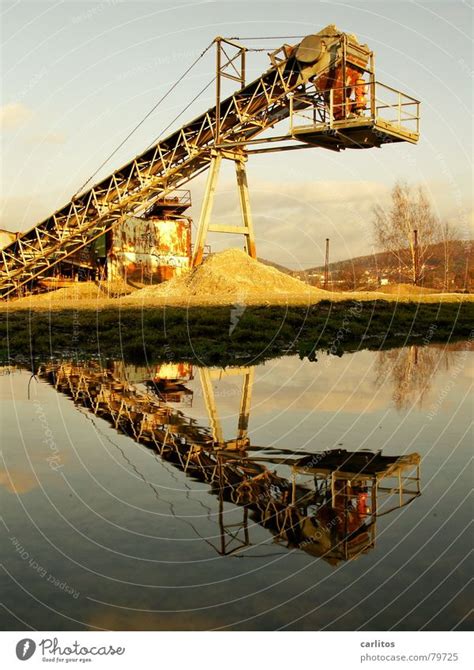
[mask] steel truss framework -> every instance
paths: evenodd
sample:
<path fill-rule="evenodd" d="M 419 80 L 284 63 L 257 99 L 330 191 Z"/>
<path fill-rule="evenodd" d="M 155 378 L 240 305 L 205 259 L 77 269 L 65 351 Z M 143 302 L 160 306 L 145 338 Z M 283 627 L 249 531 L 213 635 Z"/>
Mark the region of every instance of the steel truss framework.
<path fill-rule="evenodd" d="M 216 88 L 216 106 L 157 143 L 90 189 L 75 197 L 66 205 L 28 231 L 19 235 L 15 241 L 1 250 L 0 279 L 0 296 L 5 297 L 17 294 L 34 280 L 114 227 L 126 216 L 142 214 L 157 200 L 181 187 L 212 165 L 211 180 L 208 184 L 208 196 L 200 221 L 200 239 L 196 247 L 194 263 L 200 262 L 207 230 L 213 230 L 208 221 L 221 157 L 235 159 L 243 221 L 242 229 L 229 231 L 215 225 L 215 232 L 241 232 L 245 235 L 248 253 L 255 256 L 255 249 L 246 182 L 244 162 L 247 154 L 317 146 L 333 148 L 327 145 L 327 133 L 305 145 L 303 138 L 292 133 L 278 137 L 257 138 L 265 131 L 302 110 L 315 106 L 314 86 L 325 70 L 316 64 L 309 64 L 296 60 L 295 48 L 285 45 L 270 55 L 272 66 L 262 76 L 245 85 L 245 47 L 223 38 L 216 38 L 217 51 Z M 225 99 L 220 101 L 221 77 L 240 81 L 241 89 Z M 344 48 L 331 63 L 332 68 L 344 59 Z M 345 148 L 343 140 L 338 140 L 337 150 Z M 227 55 L 228 48 L 237 49 L 237 54 Z M 291 140 L 293 144 L 281 146 L 283 140 Z M 340 42 L 345 45 L 346 36 L 341 33 Z M 265 148 L 255 148 L 261 141 Z M 394 141 L 393 137 L 379 141 Z"/>
<path fill-rule="evenodd" d="M 115 226 L 124 214 L 137 214 L 149 207 L 153 201 L 182 186 L 209 166 L 212 159 L 212 150 L 216 150 L 216 106 L 143 153 L 86 192 L 73 199 L 65 206 L 21 236 L 12 244 L 2 250 L 2 264 L 0 272 L 0 292 L 4 297 L 13 293 L 49 268 L 77 251 Z M 312 67 L 302 67 L 293 56 L 280 62 L 260 77 L 220 103 L 219 134 L 221 146 L 228 142 L 242 146 L 289 115 L 288 93 L 302 88 L 315 73 Z"/>

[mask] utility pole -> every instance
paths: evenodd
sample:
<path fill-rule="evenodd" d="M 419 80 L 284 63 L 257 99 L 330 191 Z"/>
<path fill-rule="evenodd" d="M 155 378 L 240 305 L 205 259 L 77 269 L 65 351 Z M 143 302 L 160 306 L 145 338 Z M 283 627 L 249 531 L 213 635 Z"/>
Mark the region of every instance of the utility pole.
<path fill-rule="evenodd" d="M 329 238 L 326 238 L 325 262 L 324 273 L 324 289 L 326 290 L 328 289 L 329 279 Z"/>
<path fill-rule="evenodd" d="M 414 251 L 413 255 L 414 269 L 414 284 L 418 286 L 419 278 L 419 260 L 418 237 L 418 233 L 417 229 L 413 229 L 413 237 Z"/>

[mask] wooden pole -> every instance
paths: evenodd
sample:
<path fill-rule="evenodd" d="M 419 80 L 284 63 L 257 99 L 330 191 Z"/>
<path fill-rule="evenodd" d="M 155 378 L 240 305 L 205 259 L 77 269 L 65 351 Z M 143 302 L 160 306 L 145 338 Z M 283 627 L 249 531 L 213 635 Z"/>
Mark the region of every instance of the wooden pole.
<path fill-rule="evenodd" d="M 413 232 L 414 256 L 413 260 L 414 262 L 414 284 L 418 286 L 419 280 L 419 260 L 418 237 L 418 232 L 415 228 Z"/>
<path fill-rule="evenodd" d="M 325 260 L 324 275 L 324 289 L 326 290 L 328 289 L 329 279 L 329 238 L 326 238 Z"/>

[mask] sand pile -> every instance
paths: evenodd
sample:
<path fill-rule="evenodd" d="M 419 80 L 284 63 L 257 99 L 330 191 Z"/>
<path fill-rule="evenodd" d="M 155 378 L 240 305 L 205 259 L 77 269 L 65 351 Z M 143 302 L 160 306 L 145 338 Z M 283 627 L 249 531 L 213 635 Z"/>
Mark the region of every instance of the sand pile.
<path fill-rule="evenodd" d="M 426 295 L 438 293 L 440 292 L 434 289 L 416 286 L 412 284 L 400 283 L 395 284 L 391 284 L 380 287 L 378 290 L 383 293 L 392 295 L 394 294 L 406 296 Z"/>
<path fill-rule="evenodd" d="M 407 284 L 384 286 L 377 292 L 331 292 L 316 288 L 249 257 L 246 253 L 237 249 L 231 249 L 210 256 L 198 267 L 181 276 L 164 283 L 135 290 L 124 282 L 105 282 L 101 285 L 91 282 L 79 282 L 67 287 L 44 293 L 6 301 L 0 300 L 0 311 L 17 310 L 50 311 L 82 309 L 87 310 L 173 306 L 185 308 L 189 306 L 249 305 L 311 305 L 327 299 L 333 302 L 346 301 L 374 301 L 431 303 L 450 302 L 474 302 L 474 295 L 458 294 L 444 294 Z"/>
<path fill-rule="evenodd" d="M 230 249 L 210 256 L 199 266 L 182 275 L 162 284 L 144 288 L 121 300 L 123 304 L 166 304 L 177 305 L 198 304 L 213 305 L 239 303 L 252 304 L 305 304 L 318 301 L 329 294 L 325 291 L 316 289 L 301 281 L 249 257 L 243 250 Z"/>
<path fill-rule="evenodd" d="M 90 281 L 86 282 L 76 282 L 69 286 L 41 293 L 29 295 L 22 298 L 14 299 L 9 300 L 12 307 L 25 308 L 36 308 L 47 309 L 51 307 L 57 308 L 62 306 L 67 307 L 72 306 L 76 303 L 84 303 L 89 306 L 93 306 L 106 300 L 120 297 L 131 293 L 134 289 L 128 286 L 125 282 L 117 281 L 97 283 Z"/>

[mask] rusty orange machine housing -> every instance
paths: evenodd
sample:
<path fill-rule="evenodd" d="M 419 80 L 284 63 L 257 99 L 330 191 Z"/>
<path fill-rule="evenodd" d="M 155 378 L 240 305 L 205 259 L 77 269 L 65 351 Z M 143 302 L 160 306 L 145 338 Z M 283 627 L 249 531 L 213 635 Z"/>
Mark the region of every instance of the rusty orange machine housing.
<path fill-rule="evenodd" d="M 157 200 L 142 216 L 129 216 L 112 229 L 56 266 L 54 274 L 49 279 L 56 284 L 60 280 L 122 280 L 138 284 L 153 284 L 160 283 L 182 273 L 190 267 L 191 255 L 191 233 L 192 219 L 184 213 L 191 206 L 191 198 L 189 190 L 177 191 L 171 196 Z M 48 277 L 42 280 L 43 286 L 48 283 Z"/>
<path fill-rule="evenodd" d="M 184 191 L 175 196 L 156 201 L 143 217 L 130 217 L 108 233 L 106 239 L 106 272 L 109 279 L 123 279 L 145 284 L 162 282 L 182 273 L 189 268 L 191 255 L 191 219 L 183 214 L 191 204 L 190 191 Z"/>
<path fill-rule="evenodd" d="M 366 44 L 360 44 L 355 35 L 340 32 L 332 23 L 318 33 L 305 37 L 297 48 L 296 56 L 300 62 L 318 62 L 320 73 L 317 82 L 318 89 L 323 92 L 326 102 L 332 108 L 335 120 L 346 118 L 351 114 L 356 114 L 366 108 L 369 81 L 365 79 L 366 74 L 373 74 L 373 53 Z"/>

